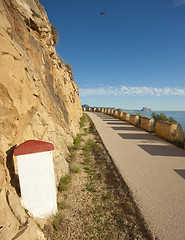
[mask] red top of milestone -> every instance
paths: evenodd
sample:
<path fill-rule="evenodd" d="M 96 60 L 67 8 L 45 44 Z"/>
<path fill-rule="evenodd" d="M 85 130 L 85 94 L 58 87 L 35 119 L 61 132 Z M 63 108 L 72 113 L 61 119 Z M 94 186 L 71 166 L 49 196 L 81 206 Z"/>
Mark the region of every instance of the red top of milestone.
<path fill-rule="evenodd" d="M 15 156 L 29 154 L 43 152 L 50 151 L 54 150 L 54 145 L 52 143 L 41 141 L 33 140 L 29 140 L 21 144 L 14 149 L 14 154 Z"/>

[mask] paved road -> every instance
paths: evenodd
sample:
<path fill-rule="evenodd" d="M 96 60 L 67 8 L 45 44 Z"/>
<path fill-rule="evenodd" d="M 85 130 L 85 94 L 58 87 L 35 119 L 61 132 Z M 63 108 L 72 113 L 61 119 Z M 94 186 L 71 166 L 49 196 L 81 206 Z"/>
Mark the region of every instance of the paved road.
<path fill-rule="evenodd" d="M 141 210 L 144 217 L 155 237 L 159 238 L 161 240 L 185 240 L 185 150 L 176 147 L 164 141 L 157 137 L 150 134 L 127 123 L 105 114 L 88 112 L 87 114 L 90 116 L 96 127 L 108 151 L 116 165 L 120 173 L 127 183 L 132 192 L 136 202 Z"/>

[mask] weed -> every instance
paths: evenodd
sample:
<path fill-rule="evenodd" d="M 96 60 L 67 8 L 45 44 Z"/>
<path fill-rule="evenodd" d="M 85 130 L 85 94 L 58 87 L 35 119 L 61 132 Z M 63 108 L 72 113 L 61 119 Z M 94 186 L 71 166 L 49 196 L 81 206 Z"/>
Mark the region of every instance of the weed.
<path fill-rule="evenodd" d="M 89 139 L 85 144 L 83 148 L 82 147 L 83 153 L 84 156 L 88 156 L 89 153 L 95 149 L 96 144 L 93 140 Z"/>
<path fill-rule="evenodd" d="M 71 176 L 69 175 L 67 175 L 63 177 L 60 179 L 59 188 L 58 186 L 59 191 L 63 191 L 67 190 L 67 186 L 71 181 Z"/>
<path fill-rule="evenodd" d="M 73 151 L 71 154 L 71 159 L 74 160 L 76 156 L 76 155 Z"/>
<path fill-rule="evenodd" d="M 81 134 L 77 134 L 76 138 L 74 140 L 74 147 L 72 147 L 76 150 L 79 150 L 81 148 L 81 144 L 82 138 Z"/>
<path fill-rule="evenodd" d="M 71 167 L 70 170 L 72 173 L 79 173 L 80 171 L 79 167 Z"/>
<path fill-rule="evenodd" d="M 123 205 L 124 211 L 128 213 L 126 214 L 135 215 L 136 214 L 135 211 L 134 207 L 132 203 L 128 201 L 125 201 Z"/>
<path fill-rule="evenodd" d="M 84 167 L 85 172 L 87 173 L 91 173 L 92 172 L 90 168 L 88 167 Z"/>
<path fill-rule="evenodd" d="M 80 122 L 80 127 L 83 127 L 84 126 L 84 122 Z"/>
<path fill-rule="evenodd" d="M 83 115 L 80 119 L 80 127 L 83 127 L 85 124 L 86 117 L 83 113 Z"/>
<path fill-rule="evenodd" d="M 80 119 L 80 121 L 84 122 L 86 119 L 86 115 L 84 113 L 83 115 Z"/>
<path fill-rule="evenodd" d="M 88 129 L 86 128 L 84 128 L 84 134 L 86 135 L 88 133 Z"/>
<path fill-rule="evenodd" d="M 58 210 L 64 209 L 68 207 L 68 206 L 65 201 L 60 202 L 62 203 L 57 203 Z"/>
<path fill-rule="evenodd" d="M 106 194 L 108 195 L 103 195 L 102 198 L 102 200 L 110 200 L 112 198 L 111 194 Z"/>
<path fill-rule="evenodd" d="M 84 160 L 82 164 L 87 165 L 91 162 L 91 160 L 89 156 L 87 156 Z"/>
<path fill-rule="evenodd" d="M 61 223 L 65 221 L 65 219 L 63 215 L 62 216 L 61 212 L 58 212 L 55 216 L 53 222 L 53 226 L 55 230 L 58 230 L 61 225 Z"/>
<path fill-rule="evenodd" d="M 92 183 L 88 183 L 87 182 L 86 187 L 85 189 L 92 193 L 95 193 L 96 191 L 96 189 L 94 188 Z"/>

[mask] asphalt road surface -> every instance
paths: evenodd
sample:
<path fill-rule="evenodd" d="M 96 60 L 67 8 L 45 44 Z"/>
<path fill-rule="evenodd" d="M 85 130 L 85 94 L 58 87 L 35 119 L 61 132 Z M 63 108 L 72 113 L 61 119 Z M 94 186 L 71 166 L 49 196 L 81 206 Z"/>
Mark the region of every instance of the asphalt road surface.
<path fill-rule="evenodd" d="M 103 142 L 119 171 L 132 192 L 134 198 L 143 215 L 143 216 L 154 236 L 161 240 L 185 240 L 185 150 L 178 148 L 167 142 L 140 129 L 133 126 L 128 123 L 105 114 L 100 113 L 86 112 L 90 117 L 94 123 L 97 130 Z"/>

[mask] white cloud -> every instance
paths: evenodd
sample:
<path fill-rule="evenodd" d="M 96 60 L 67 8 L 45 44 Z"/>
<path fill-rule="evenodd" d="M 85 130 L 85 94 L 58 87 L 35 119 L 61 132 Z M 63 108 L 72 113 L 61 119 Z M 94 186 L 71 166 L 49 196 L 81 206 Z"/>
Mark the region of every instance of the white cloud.
<path fill-rule="evenodd" d="M 81 97 L 90 96 L 168 96 L 172 95 L 185 96 L 185 88 L 172 88 L 168 87 L 162 88 L 142 87 L 132 87 L 120 86 L 122 87 L 117 88 L 119 87 L 95 88 L 82 88 L 78 91 L 80 91 L 80 95 Z"/>
<path fill-rule="evenodd" d="M 185 5 L 185 0 L 174 0 L 174 6 L 180 6 Z"/>

